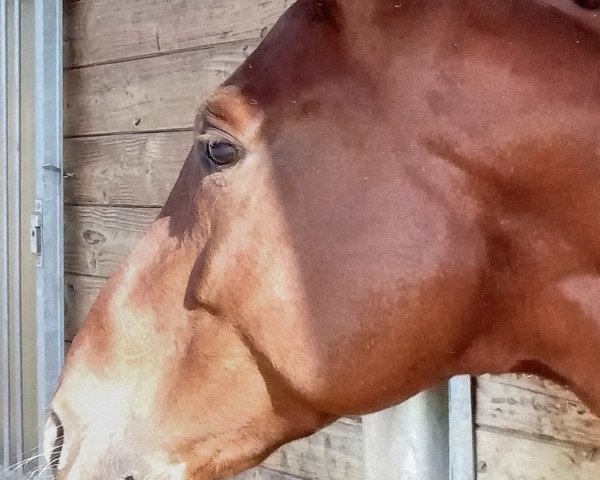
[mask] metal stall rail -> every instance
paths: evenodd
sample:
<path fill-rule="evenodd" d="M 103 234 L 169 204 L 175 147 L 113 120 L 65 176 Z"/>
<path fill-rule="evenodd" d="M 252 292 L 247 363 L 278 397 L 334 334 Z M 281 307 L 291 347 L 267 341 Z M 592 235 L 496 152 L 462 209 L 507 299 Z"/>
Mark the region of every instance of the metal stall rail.
<path fill-rule="evenodd" d="M 398 406 L 373 414 L 363 417 L 364 441 L 364 479 L 372 480 L 476 480 L 472 380 L 468 375 L 453 377 L 448 383 L 421 393 Z"/>
<path fill-rule="evenodd" d="M 47 407 L 56 384 L 64 356 L 62 172 L 62 0 L 0 0 L 0 150 L 2 155 L 0 171 L 0 478 L 18 478 L 40 472 L 44 467 L 41 433 L 45 420 Z"/>

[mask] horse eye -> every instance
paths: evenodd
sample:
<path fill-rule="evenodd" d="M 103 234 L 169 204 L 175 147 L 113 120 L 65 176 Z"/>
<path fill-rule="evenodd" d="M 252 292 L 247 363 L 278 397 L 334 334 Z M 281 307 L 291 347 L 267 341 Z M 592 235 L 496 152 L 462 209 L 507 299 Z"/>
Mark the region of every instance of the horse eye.
<path fill-rule="evenodd" d="M 206 154 L 209 159 L 215 163 L 220 165 L 224 165 L 232 163 L 238 158 L 238 150 L 233 144 L 225 140 L 212 140 L 207 143 L 206 150 Z"/>

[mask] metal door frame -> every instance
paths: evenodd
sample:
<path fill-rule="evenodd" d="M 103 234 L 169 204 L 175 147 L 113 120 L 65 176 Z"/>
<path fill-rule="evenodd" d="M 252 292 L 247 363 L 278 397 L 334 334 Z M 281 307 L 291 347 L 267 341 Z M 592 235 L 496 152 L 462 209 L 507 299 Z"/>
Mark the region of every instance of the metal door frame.
<path fill-rule="evenodd" d="M 44 466 L 43 458 L 36 458 L 9 472 L 4 469 L 9 465 L 14 465 L 41 451 L 43 427 L 49 402 L 54 392 L 64 357 L 64 303 L 62 159 L 62 0 L 0 0 L 0 304 L 0 477 L 18 477 Z"/>

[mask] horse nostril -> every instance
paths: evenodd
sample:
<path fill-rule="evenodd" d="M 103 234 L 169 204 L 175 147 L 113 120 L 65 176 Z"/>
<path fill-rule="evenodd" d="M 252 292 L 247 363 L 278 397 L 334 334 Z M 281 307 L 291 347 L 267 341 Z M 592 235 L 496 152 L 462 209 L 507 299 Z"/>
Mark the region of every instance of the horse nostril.
<path fill-rule="evenodd" d="M 122 480 L 134 480 L 133 476 L 126 476 L 122 478 L 124 479 Z"/>
<path fill-rule="evenodd" d="M 52 411 L 46 423 L 44 431 L 44 455 L 47 463 L 52 469 L 57 470 L 59 465 L 60 458 L 64 440 L 64 428 L 59 418 L 56 413 Z"/>

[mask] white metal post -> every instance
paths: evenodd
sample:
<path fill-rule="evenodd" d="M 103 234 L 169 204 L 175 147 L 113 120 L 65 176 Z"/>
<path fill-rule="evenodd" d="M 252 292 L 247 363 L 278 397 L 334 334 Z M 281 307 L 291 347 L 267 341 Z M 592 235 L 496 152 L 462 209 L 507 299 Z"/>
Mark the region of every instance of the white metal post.
<path fill-rule="evenodd" d="M 9 327 L 10 319 L 8 307 L 8 286 L 9 282 L 8 259 L 9 255 L 8 244 L 8 202 L 9 198 L 8 189 L 8 17 L 8 6 L 6 0 L 0 0 L 0 148 L 0 279 L 0 352 L 1 356 L 0 373 L 0 405 L 1 445 L 0 468 L 8 464 L 10 452 L 9 447 L 10 440 L 9 419 L 10 413 L 9 396 Z"/>
<path fill-rule="evenodd" d="M 450 468 L 449 475 L 450 480 L 476 480 L 476 469 L 475 435 L 474 422 L 472 377 L 465 375 L 452 378 L 449 383 L 449 464 Z"/>
<path fill-rule="evenodd" d="M 453 379 L 447 384 L 421 393 L 398 406 L 370 415 L 363 417 L 364 459 L 364 479 L 369 480 L 475 480 L 475 468 L 471 387 L 470 376 L 461 376 Z"/>
<path fill-rule="evenodd" d="M 365 454 L 365 480 L 448 480 L 448 441 L 447 388 L 443 386 L 419 394 L 398 406 L 367 416 L 363 418 Z"/>
<path fill-rule="evenodd" d="M 36 209 L 41 217 L 42 230 L 41 251 L 39 255 L 37 283 L 38 379 L 38 425 L 44 425 L 49 403 L 54 393 L 64 358 L 64 280 L 62 151 L 63 123 L 62 0 L 35 0 L 35 55 L 36 61 L 35 80 L 36 110 L 35 114 L 36 132 L 36 164 L 37 168 L 36 187 L 37 196 Z M 39 445 L 43 444 L 42 432 L 39 428 Z"/>

